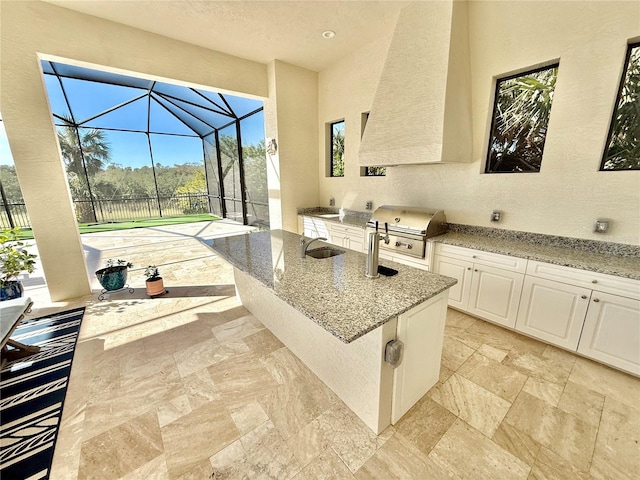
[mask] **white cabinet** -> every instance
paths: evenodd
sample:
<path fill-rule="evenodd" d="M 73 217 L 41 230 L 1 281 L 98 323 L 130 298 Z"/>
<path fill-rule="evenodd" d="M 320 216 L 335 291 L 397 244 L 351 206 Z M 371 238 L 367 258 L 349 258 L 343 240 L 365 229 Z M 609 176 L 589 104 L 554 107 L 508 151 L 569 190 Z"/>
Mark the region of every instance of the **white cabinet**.
<path fill-rule="evenodd" d="M 302 216 L 302 233 L 305 237 L 312 238 L 316 238 L 320 237 L 329 238 L 329 232 L 327 227 L 327 223 L 323 220 L 316 217 L 306 216 Z"/>
<path fill-rule="evenodd" d="M 455 278 L 459 282 L 449 290 L 449 305 L 480 317 L 511 328 L 515 326 L 520 296 L 524 279 L 524 272 L 526 268 L 526 259 L 524 259 L 443 244 L 436 244 L 434 260 L 434 272 Z"/>
<path fill-rule="evenodd" d="M 577 349 L 584 320 L 592 290 L 581 287 L 526 275 L 516 325 L 517 330 L 558 346 L 572 350 Z"/>
<path fill-rule="evenodd" d="M 578 348 L 578 352 L 586 356 L 637 375 L 640 375 L 640 300 L 593 291 Z"/>
<path fill-rule="evenodd" d="M 640 376 L 640 281 L 537 261 L 529 261 L 516 327 L 517 330 L 558 346 L 572 350 L 593 359 Z"/>
<path fill-rule="evenodd" d="M 365 251 L 364 229 L 356 227 L 346 226 L 344 224 L 333 222 L 327 222 L 330 236 L 330 241 L 336 245 L 361 252 Z"/>

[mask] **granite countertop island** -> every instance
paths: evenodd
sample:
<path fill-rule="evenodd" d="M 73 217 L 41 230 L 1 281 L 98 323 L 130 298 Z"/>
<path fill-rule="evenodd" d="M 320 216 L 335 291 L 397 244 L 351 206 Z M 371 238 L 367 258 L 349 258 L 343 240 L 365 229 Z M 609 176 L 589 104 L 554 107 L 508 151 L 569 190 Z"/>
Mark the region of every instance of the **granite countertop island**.
<path fill-rule="evenodd" d="M 456 283 L 455 279 L 400 264 L 385 261 L 385 265 L 399 271 L 396 276 L 371 279 L 365 277 L 366 254 L 346 249 L 343 254 L 324 259 L 300 258 L 300 235 L 280 230 L 272 230 L 210 240 L 204 242 L 234 266 L 257 280 L 280 298 L 345 343 L 350 343 L 394 318 L 446 290 Z M 327 246 L 322 241 L 315 241 L 309 249 Z"/>

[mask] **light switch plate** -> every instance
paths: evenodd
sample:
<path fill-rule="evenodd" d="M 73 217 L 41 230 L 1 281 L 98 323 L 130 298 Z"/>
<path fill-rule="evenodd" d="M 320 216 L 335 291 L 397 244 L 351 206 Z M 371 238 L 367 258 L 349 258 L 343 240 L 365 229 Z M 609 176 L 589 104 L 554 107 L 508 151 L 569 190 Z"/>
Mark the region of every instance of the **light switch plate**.
<path fill-rule="evenodd" d="M 490 220 L 493 222 L 498 222 L 501 220 L 502 212 L 498 210 L 494 210 L 491 215 L 491 216 Z"/>

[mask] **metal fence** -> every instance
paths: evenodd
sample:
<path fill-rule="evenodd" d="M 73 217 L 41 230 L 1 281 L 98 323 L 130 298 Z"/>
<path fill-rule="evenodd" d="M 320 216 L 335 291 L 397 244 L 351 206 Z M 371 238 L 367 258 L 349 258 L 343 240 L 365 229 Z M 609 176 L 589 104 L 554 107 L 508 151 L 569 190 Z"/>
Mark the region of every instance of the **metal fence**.
<path fill-rule="evenodd" d="M 209 202 L 213 200 L 218 201 L 215 197 L 207 194 L 187 194 L 161 197 L 151 197 L 145 196 L 127 197 L 74 201 L 79 223 L 87 223 L 94 222 L 103 223 L 196 214 L 210 213 Z M 29 217 L 24 203 L 1 203 L 0 208 L 0 228 L 11 228 L 15 226 L 22 228 L 31 228 Z"/>

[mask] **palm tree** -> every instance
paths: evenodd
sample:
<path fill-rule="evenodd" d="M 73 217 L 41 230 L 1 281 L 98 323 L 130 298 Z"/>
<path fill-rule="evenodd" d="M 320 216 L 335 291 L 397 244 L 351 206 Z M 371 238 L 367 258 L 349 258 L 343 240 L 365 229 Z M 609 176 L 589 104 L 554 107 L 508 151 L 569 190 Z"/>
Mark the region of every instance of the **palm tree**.
<path fill-rule="evenodd" d="M 74 172 L 79 176 L 85 176 L 85 167 L 86 169 L 86 174 L 90 179 L 110 161 L 110 146 L 104 137 L 103 131 L 96 129 L 80 129 L 70 124 L 58 129 L 58 138 L 66 168 L 68 173 Z"/>
<path fill-rule="evenodd" d="M 609 142 L 604 161 L 603 170 L 640 169 L 640 46 L 635 46 L 630 50 L 626 73 L 623 82 L 617 107 L 613 119 Z"/>
<path fill-rule="evenodd" d="M 58 128 L 58 139 L 66 169 L 70 188 L 73 198 L 76 202 L 76 215 L 79 222 L 91 222 L 96 220 L 93 208 L 90 202 L 91 192 L 89 181 L 102 169 L 104 165 L 110 162 L 110 147 L 101 130 L 93 129 L 80 129 L 74 125 L 71 119 L 66 118 L 67 125 Z"/>
<path fill-rule="evenodd" d="M 556 66 L 500 82 L 497 94 L 495 115 L 490 147 L 490 172 L 539 171 L 551 108 L 557 75 L 558 67 Z"/>

